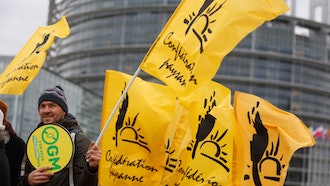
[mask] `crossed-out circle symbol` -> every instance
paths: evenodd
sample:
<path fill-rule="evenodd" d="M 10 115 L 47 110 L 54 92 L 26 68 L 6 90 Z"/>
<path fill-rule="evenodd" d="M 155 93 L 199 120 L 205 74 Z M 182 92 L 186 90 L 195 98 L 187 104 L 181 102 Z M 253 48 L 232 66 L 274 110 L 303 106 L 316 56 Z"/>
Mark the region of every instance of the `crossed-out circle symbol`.
<path fill-rule="evenodd" d="M 57 141 L 59 137 L 59 133 L 57 129 L 55 127 L 51 126 L 47 127 L 42 131 L 42 140 L 47 144 L 53 144 Z"/>

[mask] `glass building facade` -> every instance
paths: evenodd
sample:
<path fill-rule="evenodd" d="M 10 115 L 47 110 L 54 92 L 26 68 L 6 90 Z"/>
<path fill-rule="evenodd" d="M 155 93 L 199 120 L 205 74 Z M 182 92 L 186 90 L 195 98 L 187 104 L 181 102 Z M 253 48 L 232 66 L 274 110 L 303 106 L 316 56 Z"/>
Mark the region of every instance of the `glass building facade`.
<path fill-rule="evenodd" d="M 237 91 L 249 92 L 265 99 L 280 108 L 295 114 L 314 132 L 322 126 L 324 134 L 330 130 L 330 28 L 329 24 L 299 18 L 287 14 L 265 23 L 242 40 L 238 45 L 224 60 L 214 79 L 230 88 L 232 92 Z M 111 69 L 133 74 L 142 60 L 152 43 L 164 26 L 178 4 L 180 0 L 65 0 L 50 0 L 49 24 L 56 22 L 61 16 L 66 15 L 72 32 L 69 37 L 62 40 L 58 40 L 49 55 L 46 65 L 50 69 L 75 82 L 93 91 L 97 94 L 102 95 L 105 70 Z M 316 138 L 317 144 L 311 148 L 304 148 L 297 151 L 291 160 L 285 186 L 305 186 L 326 185 L 330 184 L 330 142 L 326 134 Z M 288 1 L 295 5 L 297 1 Z M 146 77 L 145 73 L 140 75 Z"/>
<path fill-rule="evenodd" d="M 74 83 L 69 81 L 46 69 L 41 69 L 36 77 L 27 88 L 22 95 L 0 95 L 0 99 L 4 100 L 8 105 L 8 113 L 7 118 L 12 124 L 16 132 L 22 139 L 26 141 L 30 134 L 36 127 L 40 121 L 38 113 L 38 101 L 40 94 L 44 89 L 53 87 L 56 85 L 61 85 L 67 98 L 67 103 L 69 111 L 72 114 L 77 118 L 79 124 L 87 135 L 94 141 L 98 138 L 99 133 L 102 109 L 102 97 Z M 0 56 L 0 72 L 2 72 L 13 58 L 13 56 Z"/>
<path fill-rule="evenodd" d="M 53 50 L 50 54 L 46 65 L 51 69 L 59 73 L 64 77 L 92 90 L 101 95 L 103 94 L 103 85 L 105 70 L 110 69 L 117 70 L 133 74 L 137 68 L 150 46 L 170 16 L 177 5 L 179 1 L 167 0 L 96 0 L 98 1 L 84 0 L 54 1 L 50 0 L 49 24 L 56 22 L 61 15 L 66 15 L 70 28 L 71 32 L 70 36 L 62 40 L 58 40 Z"/>

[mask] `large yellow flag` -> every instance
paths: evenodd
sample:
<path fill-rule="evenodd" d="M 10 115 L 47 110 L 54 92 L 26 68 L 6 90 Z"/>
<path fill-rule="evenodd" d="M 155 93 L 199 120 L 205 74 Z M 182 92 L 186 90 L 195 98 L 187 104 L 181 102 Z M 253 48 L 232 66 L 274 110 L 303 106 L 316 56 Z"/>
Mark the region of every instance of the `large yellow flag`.
<path fill-rule="evenodd" d="M 155 185 L 160 185 L 162 175 L 163 175 L 166 158 L 167 134 L 168 126 L 171 122 L 173 118 L 179 118 L 173 116 L 176 100 L 175 95 L 169 87 L 144 81 L 137 77 L 129 89 L 115 115 L 115 119 L 111 121 L 99 145 L 103 151 L 99 167 L 99 186 L 116 185 L 132 185 L 136 186 Z M 108 70 L 106 73 L 102 113 L 102 127 L 120 98 L 123 91 L 132 78 L 130 75 L 114 71 Z"/>
<path fill-rule="evenodd" d="M 0 76 L 0 94 L 22 94 L 30 83 L 36 76 L 42 67 L 43 64 L 46 57 L 46 50 L 50 48 L 54 41 L 54 37 L 65 38 L 70 34 L 70 29 L 65 17 L 62 17 L 62 19 L 56 23 L 52 25 L 44 27 L 39 27 L 21 50 L 15 57 L 3 72 Z"/>
<path fill-rule="evenodd" d="M 234 109 L 236 118 L 239 126 L 244 133 L 244 171 L 244 178 L 242 181 L 242 185 L 256 185 L 279 186 L 283 185 L 285 180 L 290 160 L 295 151 L 300 148 L 311 146 L 315 144 L 314 138 L 309 130 L 299 118 L 292 114 L 279 109 L 268 102 L 254 95 L 240 92 L 236 92 L 234 99 Z"/>
<path fill-rule="evenodd" d="M 210 81 L 194 92 L 189 99 L 190 103 L 186 102 L 183 110 L 182 115 L 189 123 L 183 120 L 179 121 L 178 131 L 171 142 L 170 154 L 168 160 L 171 161 L 171 166 L 164 166 L 167 168 L 163 175 L 162 185 L 232 185 L 234 168 L 233 166 L 235 160 L 233 155 L 234 147 L 234 133 L 232 124 L 234 117 L 233 110 L 228 109 L 230 102 L 230 90 L 218 83 Z M 218 105 L 222 110 L 215 114 L 218 118 L 209 113 Z M 182 132 L 186 132 L 185 136 Z"/>
<path fill-rule="evenodd" d="M 178 97 L 185 96 L 213 78 L 219 67 L 223 58 L 250 32 L 254 30 L 264 22 L 275 18 L 279 15 L 287 11 L 288 7 L 284 0 L 194 0 L 193 2 L 188 0 L 182 0 L 172 16 L 155 41 L 145 57 L 141 64 L 141 69 L 162 81 L 173 89 Z"/>

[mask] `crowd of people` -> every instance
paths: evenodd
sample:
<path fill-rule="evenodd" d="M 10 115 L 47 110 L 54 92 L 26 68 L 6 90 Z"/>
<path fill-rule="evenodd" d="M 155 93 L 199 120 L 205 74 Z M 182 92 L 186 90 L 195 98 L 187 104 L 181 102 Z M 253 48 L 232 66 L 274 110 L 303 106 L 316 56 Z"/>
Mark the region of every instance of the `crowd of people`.
<path fill-rule="evenodd" d="M 8 106 L 4 101 L 0 99 L 0 180 L 1 186 L 12 186 L 16 185 L 23 186 L 32 186 L 36 185 L 59 186 L 57 185 L 66 186 L 93 186 L 98 184 L 98 164 L 101 158 L 101 150 L 98 145 L 91 141 L 87 135 L 83 131 L 79 125 L 77 119 L 69 111 L 66 98 L 62 87 L 58 85 L 52 88 L 46 89 L 42 91 L 38 100 L 38 110 L 40 118 L 40 122 L 36 128 L 51 124 L 56 124 L 66 129 L 70 134 L 74 134 L 71 139 L 74 146 L 73 154 L 69 164 L 67 164 L 66 167 L 57 172 L 51 172 L 51 165 L 47 166 L 35 167 L 27 156 L 27 145 L 16 133 L 7 119 Z"/>

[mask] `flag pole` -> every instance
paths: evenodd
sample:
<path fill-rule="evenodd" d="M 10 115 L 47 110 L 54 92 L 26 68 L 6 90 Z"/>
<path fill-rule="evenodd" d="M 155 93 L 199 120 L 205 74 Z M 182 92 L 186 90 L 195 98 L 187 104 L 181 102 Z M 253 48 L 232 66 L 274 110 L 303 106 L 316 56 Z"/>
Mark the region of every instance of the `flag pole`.
<path fill-rule="evenodd" d="M 112 112 L 108 118 L 104 126 L 97 139 L 95 143 L 97 145 L 99 145 L 100 141 L 104 134 L 110 122 L 113 117 L 119 106 L 122 102 L 128 91 L 128 90 L 131 86 L 141 70 L 140 66 L 139 66 L 134 74 L 132 78 L 123 92 L 117 103 L 112 111 Z"/>

